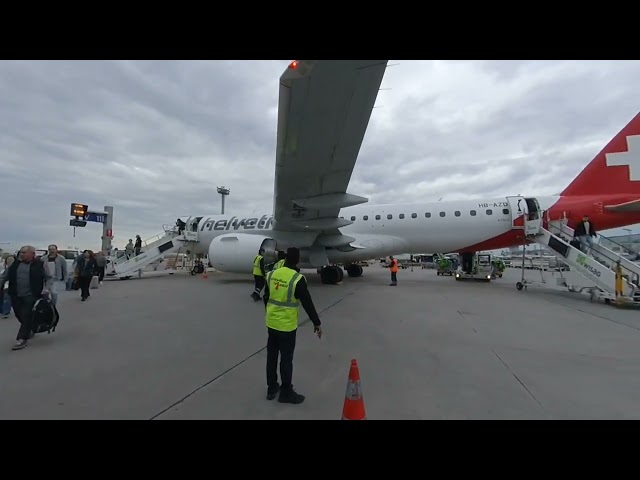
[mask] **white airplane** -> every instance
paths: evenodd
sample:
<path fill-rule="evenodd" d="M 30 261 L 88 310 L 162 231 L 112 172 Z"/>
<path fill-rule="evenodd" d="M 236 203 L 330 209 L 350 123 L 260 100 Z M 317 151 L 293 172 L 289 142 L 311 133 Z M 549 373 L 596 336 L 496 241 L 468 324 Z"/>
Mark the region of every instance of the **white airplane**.
<path fill-rule="evenodd" d="M 469 253 L 506 248 L 526 242 L 525 236 L 556 220 L 580 221 L 586 213 L 599 231 L 640 223 L 640 113 L 635 117 L 587 166 L 561 194 L 550 196 L 509 196 L 462 201 L 403 204 L 366 205 L 367 199 L 346 192 L 387 64 L 387 60 L 304 60 L 292 62 L 280 78 L 278 128 L 273 210 L 262 215 L 201 215 L 188 217 L 186 230 L 198 241 L 188 247 L 195 253 L 208 254 L 211 265 L 220 272 L 251 273 L 254 257 L 263 248 L 266 260 L 275 259 L 276 252 L 294 246 L 301 250 L 300 268 L 317 268 L 325 284 L 342 281 L 343 271 L 336 264 L 345 265 L 349 277 L 359 277 L 364 270 L 354 262 L 416 251 Z"/>

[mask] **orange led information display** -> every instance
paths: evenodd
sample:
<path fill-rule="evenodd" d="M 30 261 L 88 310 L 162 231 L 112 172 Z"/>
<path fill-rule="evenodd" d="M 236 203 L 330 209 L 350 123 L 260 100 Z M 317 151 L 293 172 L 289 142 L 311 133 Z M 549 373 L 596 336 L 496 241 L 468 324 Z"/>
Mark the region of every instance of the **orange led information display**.
<path fill-rule="evenodd" d="M 73 203 L 71 205 L 71 215 L 74 216 L 79 217 L 83 217 L 87 214 L 88 210 L 88 206 L 83 204 Z"/>

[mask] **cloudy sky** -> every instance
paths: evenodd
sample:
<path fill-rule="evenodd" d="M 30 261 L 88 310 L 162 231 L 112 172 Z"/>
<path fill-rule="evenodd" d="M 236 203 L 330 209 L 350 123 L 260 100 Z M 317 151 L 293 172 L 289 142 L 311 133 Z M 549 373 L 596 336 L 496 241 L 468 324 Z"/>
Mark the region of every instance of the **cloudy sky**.
<path fill-rule="evenodd" d="M 31 243 L 41 247 L 53 241 L 62 246 L 99 247 L 101 230 L 98 223 L 74 230 L 68 226 L 70 202 L 81 202 L 98 211 L 105 205 L 114 205 L 114 244 L 121 247 L 137 233 L 146 239 L 162 231 L 162 225 L 194 212 L 219 213 L 220 200 L 215 187 L 223 185 L 231 189 L 226 206 L 227 213 L 270 212 L 272 203 L 279 77 L 291 60 L 264 61 L 0 61 L 0 242 Z M 380 92 L 349 191 L 369 197 L 372 203 L 465 199 L 487 195 L 552 194 L 559 192 L 640 109 L 640 61 L 391 61 Z"/>

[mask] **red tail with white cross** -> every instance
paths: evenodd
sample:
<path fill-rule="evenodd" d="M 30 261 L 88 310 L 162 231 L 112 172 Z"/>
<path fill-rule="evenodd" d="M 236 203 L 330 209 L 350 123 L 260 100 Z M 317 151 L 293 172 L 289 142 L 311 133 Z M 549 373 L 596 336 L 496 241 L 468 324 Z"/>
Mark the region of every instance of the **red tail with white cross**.
<path fill-rule="evenodd" d="M 560 195 L 564 196 L 614 195 L 619 194 L 640 194 L 640 112 L 604 147 L 604 148 L 585 168 Z"/>

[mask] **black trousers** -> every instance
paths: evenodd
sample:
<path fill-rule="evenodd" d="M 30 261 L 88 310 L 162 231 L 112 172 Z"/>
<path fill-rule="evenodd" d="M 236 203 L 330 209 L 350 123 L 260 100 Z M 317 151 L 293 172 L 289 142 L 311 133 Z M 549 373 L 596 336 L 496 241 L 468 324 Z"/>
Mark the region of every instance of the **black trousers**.
<path fill-rule="evenodd" d="M 12 297 L 14 311 L 21 325 L 17 335 L 16 340 L 28 340 L 31 332 L 32 326 L 33 314 L 32 310 L 37 298 L 31 295 L 26 297 Z"/>
<path fill-rule="evenodd" d="M 92 277 L 93 276 L 80 276 L 78 277 L 78 281 L 81 291 L 81 298 L 86 298 L 90 296 L 89 288 Z"/>
<path fill-rule="evenodd" d="M 397 272 L 391 272 L 391 279 L 392 283 L 397 283 Z"/>
<path fill-rule="evenodd" d="M 265 278 L 261 276 L 258 276 L 254 275 L 254 283 L 255 285 L 254 292 L 259 295 L 264 287 L 265 283 Z"/>
<path fill-rule="evenodd" d="M 278 357 L 280 354 L 280 366 L 281 386 L 282 390 L 290 390 L 292 386 L 293 360 L 296 340 L 297 329 L 290 332 L 283 332 L 268 328 L 267 355 L 266 373 L 267 375 L 267 385 L 270 390 L 275 390 L 278 383 L 277 369 L 278 363 Z"/>
<path fill-rule="evenodd" d="M 99 279 L 99 282 L 102 282 L 104 278 L 105 272 L 105 267 L 97 267 Z"/>

